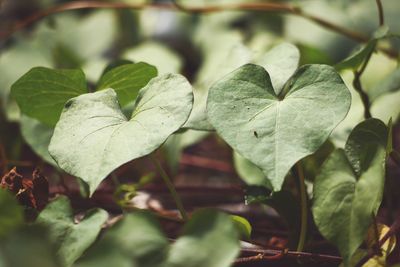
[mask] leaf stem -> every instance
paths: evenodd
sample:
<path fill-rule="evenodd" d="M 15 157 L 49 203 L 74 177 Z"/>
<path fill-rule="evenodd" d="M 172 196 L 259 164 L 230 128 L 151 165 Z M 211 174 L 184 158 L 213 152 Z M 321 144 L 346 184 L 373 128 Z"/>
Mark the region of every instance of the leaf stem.
<path fill-rule="evenodd" d="M 304 172 L 300 162 L 299 161 L 296 165 L 297 173 L 299 180 L 299 190 L 301 202 L 301 223 L 300 234 L 298 243 L 297 248 L 296 250 L 299 252 L 303 251 L 306 239 L 308 224 L 308 213 L 307 196 L 305 184 L 305 181 Z"/>
<path fill-rule="evenodd" d="M 186 221 L 188 220 L 188 216 L 185 210 L 180 197 L 179 196 L 170 178 L 154 155 L 150 155 L 150 158 L 152 162 L 160 174 L 169 191 L 180 213 L 183 220 Z"/>

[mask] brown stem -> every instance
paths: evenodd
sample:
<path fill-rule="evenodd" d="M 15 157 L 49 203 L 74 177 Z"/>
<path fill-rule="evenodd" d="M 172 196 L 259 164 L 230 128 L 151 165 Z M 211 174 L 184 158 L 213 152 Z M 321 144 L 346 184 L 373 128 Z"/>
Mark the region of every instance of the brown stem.
<path fill-rule="evenodd" d="M 379 25 L 382 26 L 384 25 L 384 15 L 383 8 L 381 0 L 376 0 L 378 10 L 379 18 Z"/>
<path fill-rule="evenodd" d="M 304 12 L 299 8 L 293 5 L 282 3 L 276 3 L 272 2 L 264 3 L 245 3 L 235 4 L 215 5 L 203 7 L 187 7 L 180 4 L 155 3 L 139 4 L 112 2 L 94 1 L 74 1 L 72 2 L 64 3 L 39 12 L 17 23 L 8 31 L 0 32 L 0 39 L 7 39 L 14 33 L 28 26 L 41 19 L 50 15 L 71 10 L 86 9 L 142 9 L 150 7 L 152 8 L 167 9 L 186 12 L 189 13 L 198 13 L 200 14 L 218 12 L 229 10 L 241 10 L 256 11 L 277 12 L 286 13 L 299 16 L 307 19 L 321 26 L 359 42 L 367 42 L 370 38 L 365 35 L 334 24 L 324 19 Z M 381 50 L 390 57 L 398 58 L 398 52 L 386 49 Z"/>
<path fill-rule="evenodd" d="M 368 94 L 365 92 L 362 86 L 361 82 L 361 78 L 362 72 L 356 71 L 354 74 L 353 86 L 355 90 L 359 93 L 361 99 L 364 107 L 364 118 L 367 119 L 372 117 L 372 115 L 370 109 L 370 102 Z"/>
<path fill-rule="evenodd" d="M 400 231 L 400 216 L 398 216 L 395 221 L 390 227 L 388 231 L 384 236 L 379 242 L 377 246 L 379 248 L 381 248 L 388 239 Z M 356 267 L 361 267 L 370 259 L 376 255 L 377 255 L 376 250 L 377 249 L 370 249 L 367 254 L 367 255 L 362 258 L 355 266 Z"/>

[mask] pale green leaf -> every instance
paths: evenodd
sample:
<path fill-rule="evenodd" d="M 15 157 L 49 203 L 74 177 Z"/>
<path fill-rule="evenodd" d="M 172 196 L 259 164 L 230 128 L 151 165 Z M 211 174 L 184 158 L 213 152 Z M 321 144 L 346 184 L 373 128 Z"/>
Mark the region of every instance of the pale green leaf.
<path fill-rule="evenodd" d="M 11 93 L 17 102 L 22 112 L 28 116 L 36 119 L 50 126 L 54 126 L 58 120 L 63 108 L 64 104 L 71 98 L 87 93 L 87 87 L 84 73 L 79 70 L 54 70 L 42 67 L 37 67 L 32 69 L 24 75 L 12 85 Z"/>
<path fill-rule="evenodd" d="M 183 76 L 168 74 L 153 79 L 139 93 L 131 119 L 127 119 L 121 111 L 115 92 L 111 89 L 83 95 L 70 100 L 67 104 L 56 127 L 48 150 L 60 167 L 67 172 L 84 180 L 89 186 L 92 194 L 101 181 L 116 168 L 127 162 L 149 154 L 159 147 L 169 136 L 180 128 L 186 121 L 192 108 L 193 95 L 191 86 Z"/>
<path fill-rule="evenodd" d="M 325 65 L 308 65 L 301 67 L 287 83 L 283 92 L 287 95 L 278 97 L 275 93 L 268 74 L 261 66 L 248 64 L 227 75 L 210 89 L 207 106 L 208 119 L 222 138 L 239 153 L 262 169 L 276 191 L 280 190 L 285 177 L 291 167 L 300 159 L 315 152 L 327 139 L 334 128 L 346 115 L 350 106 L 350 93 L 340 77 L 332 67 Z"/>
<path fill-rule="evenodd" d="M 345 266 L 348 266 L 350 259 L 364 239 L 371 223 L 373 214 L 376 214 L 382 199 L 385 173 L 385 148 L 386 144 L 382 144 L 382 140 L 386 139 L 385 125 L 377 119 L 370 119 L 357 125 L 350 135 L 346 145 L 346 150 L 338 149 L 334 151 L 324 164 L 314 183 L 314 195 L 313 214 L 315 222 L 322 235 L 328 240 L 337 246 L 344 260 Z"/>
<path fill-rule="evenodd" d="M 114 89 L 117 94 L 119 102 L 122 106 L 124 106 L 133 101 L 134 101 L 140 89 L 144 87 L 151 79 L 157 76 L 157 69 L 153 66 L 143 62 L 140 62 L 135 64 L 125 64 L 114 68 L 104 74 L 101 78 L 97 87 L 97 90 L 100 90 L 110 88 Z"/>
<path fill-rule="evenodd" d="M 57 254 L 64 266 L 71 266 L 92 244 L 96 239 L 100 231 L 103 224 L 107 220 L 108 216 L 106 211 L 99 209 L 92 210 L 86 213 L 85 217 L 78 223 L 75 222 L 74 216 L 68 198 L 63 196 L 58 198 L 46 206 L 46 207 L 38 216 L 37 223 L 45 225 L 49 228 L 49 235 L 56 245 L 57 249 Z"/>

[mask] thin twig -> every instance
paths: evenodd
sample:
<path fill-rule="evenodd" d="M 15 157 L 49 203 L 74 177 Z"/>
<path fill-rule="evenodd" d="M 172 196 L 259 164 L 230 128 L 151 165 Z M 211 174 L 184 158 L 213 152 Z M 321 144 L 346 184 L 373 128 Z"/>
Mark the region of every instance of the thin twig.
<path fill-rule="evenodd" d="M 332 23 L 324 19 L 304 12 L 298 7 L 290 4 L 269 2 L 247 3 L 216 5 L 201 7 L 189 7 L 178 4 L 176 2 L 171 4 L 165 3 L 152 3 L 140 4 L 113 2 L 93 1 L 74 1 L 55 6 L 39 12 L 17 23 L 8 31 L 0 32 L 0 39 L 8 39 L 14 33 L 27 27 L 35 22 L 53 14 L 59 13 L 71 10 L 86 9 L 134 9 L 138 10 L 146 8 L 152 8 L 165 9 L 190 13 L 203 14 L 226 11 L 229 10 L 248 11 L 277 12 L 285 13 L 299 16 L 307 19 L 325 28 L 359 42 L 367 42 L 370 38 L 363 34 Z M 396 51 L 385 49 L 381 50 L 390 57 L 395 58 L 399 57 Z"/>
<path fill-rule="evenodd" d="M 396 234 L 400 231 L 400 216 L 398 216 L 395 221 L 390 227 L 388 231 L 384 236 L 379 242 L 377 246 L 379 248 L 381 248 L 385 243 L 388 239 Z M 370 259 L 376 255 L 377 255 L 376 251 L 377 250 L 373 248 L 368 251 L 368 253 L 354 266 L 357 267 L 361 267 Z"/>
<path fill-rule="evenodd" d="M 252 258 L 251 261 L 269 261 L 268 257 L 281 255 L 281 258 L 290 258 L 300 260 L 309 260 L 315 262 L 322 262 L 326 263 L 327 262 L 338 263 L 342 262 L 342 258 L 337 256 L 305 252 L 301 252 L 286 250 L 283 254 L 281 249 L 263 249 L 243 248 L 241 251 L 242 253 L 255 254 L 255 256 L 259 255 L 268 256 L 266 257 L 262 257 L 258 256 L 257 258 Z M 249 257 L 244 257 L 247 258 Z"/>

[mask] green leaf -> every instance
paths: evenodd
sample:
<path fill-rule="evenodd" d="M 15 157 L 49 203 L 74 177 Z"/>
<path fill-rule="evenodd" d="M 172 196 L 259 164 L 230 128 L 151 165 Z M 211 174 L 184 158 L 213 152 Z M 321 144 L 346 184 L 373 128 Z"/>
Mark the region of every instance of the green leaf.
<path fill-rule="evenodd" d="M 286 175 L 291 167 L 300 159 L 315 152 L 327 139 L 334 128 L 346 115 L 350 107 L 350 93 L 340 77 L 332 67 L 325 65 L 308 65 L 301 67 L 285 85 L 285 96 L 277 96 L 274 91 L 268 73 L 260 66 L 248 64 L 227 75 L 210 89 L 207 106 L 207 113 L 209 120 L 221 137 L 240 154 L 261 168 L 273 187 L 275 191 L 279 191 Z"/>
<path fill-rule="evenodd" d="M 122 106 L 124 106 L 133 101 L 134 101 L 140 89 L 144 87 L 151 79 L 157 76 L 157 69 L 153 66 L 142 62 L 134 64 L 125 64 L 121 66 L 116 67 L 106 72 L 101 78 L 97 87 L 97 90 L 100 90 L 110 88 L 114 89 L 117 94 L 119 102 Z"/>
<path fill-rule="evenodd" d="M 369 119 L 357 125 L 350 134 L 345 146 L 345 151 L 351 165 L 357 176 L 359 176 L 368 169 L 378 147 L 382 147 L 386 149 L 387 140 L 388 134 L 388 130 L 384 123 L 377 119 Z"/>
<path fill-rule="evenodd" d="M 64 266 L 71 266 L 85 251 L 96 239 L 100 231 L 103 224 L 107 220 L 108 216 L 107 212 L 100 209 L 96 209 L 88 212 L 84 218 L 78 223 L 75 222 L 68 198 L 62 196 L 50 203 L 38 216 L 37 223 L 45 225 L 49 228 L 49 234 L 51 238 L 55 243 L 57 247 L 57 254 Z"/>
<path fill-rule="evenodd" d="M 383 38 L 387 35 L 388 31 L 389 30 L 387 26 L 382 26 L 384 27 L 379 28 L 374 34 L 373 38 L 366 43 L 361 46 L 355 51 L 350 55 L 342 61 L 340 63 L 336 64 L 335 68 L 339 70 L 350 69 L 356 70 L 364 61 L 368 56 L 371 53 L 373 53 L 379 40 Z"/>
<path fill-rule="evenodd" d="M 147 211 L 138 211 L 131 214 L 127 214 L 124 218 L 103 235 L 101 240 L 90 249 L 88 251 L 84 257 L 77 262 L 76 267 L 103 267 L 116 266 L 120 267 L 145 266 L 157 266 L 166 259 L 169 245 L 168 241 L 162 232 L 158 221 Z"/>
<path fill-rule="evenodd" d="M 381 144 L 387 137 L 386 127 L 383 122 L 376 119 L 369 119 L 356 126 L 348 138 L 345 150 L 339 149 L 335 150 L 323 165 L 320 173 L 317 177 L 314 184 L 314 204 L 312 209 L 315 222 L 322 235 L 328 240 L 337 246 L 347 267 L 352 256 L 364 240 L 372 219 L 373 214 L 376 214 L 382 199 L 385 173 L 385 144 Z"/>
<path fill-rule="evenodd" d="M 230 216 L 236 227 L 242 238 L 249 240 L 251 238 L 252 228 L 251 224 L 249 222 L 246 218 L 240 216 L 234 215 L 232 215 Z"/>
<path fill-rule="evenodd" d="M 139 93 L 131 119 L 127 119 L 123 114 L 118 103 L 116 94 L 112 89 L 104 90 L 94 93 L 82 95 L 70 100 L 67 104 L 56 127 L 48 150 L 60 167 L 67 172 L 87 182 L 92 194 L 103 179 L 116 168 L 127 162 L 149 154 L 159 147 L 169 136 L 180 128 L 186 121 L 192 108 L 193 95 L 191 86 L 184 77 L 179 75 L 169 74 L 152 79 Z"/>
<path fill-rule="evenodd" d="M 0 239 L 11 232 L 22 224 L 24 220 L 23 210 L 18 204 L 14 196 L 12 196 L 9 192 L 5 190 L 0 187 Z"/>
<path fill-rule="evenodd" d="M 195 212 L 190 220 L 185 226 L 183 236 L 178 239 L 172 247 L 165 267 L 198 267 L 202 266 L 213 267 L 230 267 L 234 259 L 238 256 L 239 250 L 238 233 L 230 217 L 225 214 L 211 210 L 201 210 Z"/>
<path fill-rule="evenodd" d="M 48 147 L 52 136 L 54 131 L 54 128 L 48 126 L 42 123 L 35 119 L 23 115 L 21 116 L 20 125 L 21 133 L 26 142 L 32 149 L 36 154 L 40 156 L 43 160 L 52 165 L 57 167 L 56 163 L 50 155 L 48 151 Z"/>
<path fill-rule="evenodd" d="M 22 112 L 28 116 L 36 119 L 50 126 L 54 126 L 58 120 L 62 111 L 64 104 L 71 98 L 87 93 L 87 88 L 84 73 L 80 70 L 57 70 L 41 67 L 37 67 L 32 69 L 24 75 L 11 86 L 11 93 L 17 102 Z"/>

